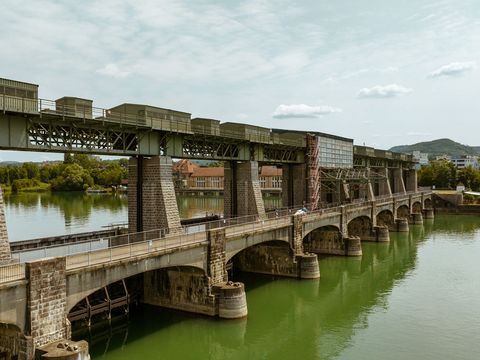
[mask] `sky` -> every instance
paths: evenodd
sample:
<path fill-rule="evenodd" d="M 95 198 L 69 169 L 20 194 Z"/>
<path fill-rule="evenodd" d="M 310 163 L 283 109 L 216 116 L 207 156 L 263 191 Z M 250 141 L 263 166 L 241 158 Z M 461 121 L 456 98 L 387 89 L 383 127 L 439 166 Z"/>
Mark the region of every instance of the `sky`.
<path fill-rule="evenodd" d="M 385 149 L 393 146 L 448 137 L 461 143 L 480 146 L 480 100 L 480 0 L 306 0 L 302 1 L 266 0 L 176 0 L 94 1 L 30 0 L 2 0 L 0 43 L 0 77 L 39 84 L 39 97 L 46 99 L 73 96 L 92 99 L 96 107 L 109 108 L 125 102 L 141 103 L 188 112 L 194 117 L 214 118 L 222 121 L 243 122 L 266 127 L 317 131 L 353 138 L 355 143 Z M 48 160 L 62 157 L 45 153 L 21 153 L 0 151 L 0 160 Z"/>

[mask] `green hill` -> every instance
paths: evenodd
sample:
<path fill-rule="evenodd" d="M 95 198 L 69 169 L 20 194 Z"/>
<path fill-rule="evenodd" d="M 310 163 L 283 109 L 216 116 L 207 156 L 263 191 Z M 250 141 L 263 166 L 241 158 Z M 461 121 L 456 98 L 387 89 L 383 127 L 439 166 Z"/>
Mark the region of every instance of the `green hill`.
<path fill-rule="evenodd" d="M 424 153 L 428 153 L 430 157 L 431 156 L 444 155 L 444 154 L 454 156 L 469 155 L 480 156 L 480 146 L 472 146 L 464 145 L 449 139 L 444 138 L 426 142 L 422 142 L 410 145 L 403 145 L 395 146 L 390 149 L 391 151 L 398 152 L 410 153 L 413 151 L 420 151 Z"/>

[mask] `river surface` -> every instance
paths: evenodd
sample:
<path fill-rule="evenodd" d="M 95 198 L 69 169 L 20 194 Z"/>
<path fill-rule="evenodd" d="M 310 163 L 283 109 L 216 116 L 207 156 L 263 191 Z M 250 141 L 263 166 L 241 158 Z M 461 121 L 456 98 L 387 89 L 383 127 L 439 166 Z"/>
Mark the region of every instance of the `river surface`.
<path fill-rule="evenodd" d="M 71 192 L 67 193 L 46 193 L 31 193 L 5 194 L 7 228 L 10 241 L 14 241 L 100 230 L 104 227 L 113 224 L 125 224 L 128 220 L 128 210 L 127 195 L 88 194 Z M 223 214 L 223 197 L 207 196 L 177 196 L 177 202 L 181 218 L 189 218 L 202 217 L 207 214 Z M 272 208 L 280 206 L 280 196 L 271 196 L 264 199 L 265 207 Z"/>
<path fill-rule="evenodd" d="M 480 359 L 480 216 L 437 216 L 434 221 L 427 222 L 422 226 L 412 226 L 409 234 L 391 233 L 390 244 L 362 243 L 363 255 L 360 259 L 331 256 L 319 257 L 321 279 L 304 281 L 234 273 L 235 280 L 245 282 L 249 314 L 247 319 L 231 321 L 222 320 L 151 307 L 141 307 L 132 311 L 128 319 L 120 318 L 114 320 L 111 328 L 105 323 L 75 334 L 76 339 L 84 338 L 89 341 L 92 359 L 118 360 L 127 359 L 309 359 Z M 57 217 L 56 223 L 70 223 L 70 230 L 88 230 L 80 226 L 80 221 L 88 211 L 69 211 L 67 217 L 64 204 L 61 209 L 50 201 L 43 200 L 44 206 L 35 201 L 30 205 L 22 205 L 21 201 L 7 197 L 7 221 L 11 221 L 12 213 L 27 220 L 32 213 L 44 218 L 43 224 Z M 104 223 L 110 222 L 111 214 L 117 214 L 119 221 L 126 219 L 125 201 L 112 199 L 112 203 L 120 205 L 104 207 Z M 23 234 L 27 231 L 14 228 L 27 226 L 20 220 L 9 224 L 9 232 Z M 102 223 L 102 219 L 94 219 L 89 222 Z M 87 201 L 85 207 L 89 207 L 92 202 Z M 97 213 L 88 218 L 101 216 Z"/>

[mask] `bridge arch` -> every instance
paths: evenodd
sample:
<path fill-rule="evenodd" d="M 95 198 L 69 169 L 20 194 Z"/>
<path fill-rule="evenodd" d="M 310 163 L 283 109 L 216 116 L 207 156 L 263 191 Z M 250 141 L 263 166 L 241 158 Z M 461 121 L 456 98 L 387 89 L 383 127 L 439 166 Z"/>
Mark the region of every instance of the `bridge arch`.
<path fill-rule="evenodd" d="M 343 236 L 338 226 L 334 225 L 327 225 L 318 228 L 314 230 L 304 237 L 303 242 L 303 247 L 306 252 L 319 253 L 337 254 L 344 255 L 345 250 Z"/>
<path fill-rule="evenodd" d="M 294 261 L 295 257 L 294 252 L 289 243 L 282 240 L 272 240 L 250 246 L 238 252 L 233 256 L 227 259 L 227 264 L 231 264 L 231 268 L 235 271 L 250 272 L 273 275 L 297 277 L 298 271 L 297 266 Z"/>
<path fill-rule="evenodd" d="M 408 206 L 406 205 L 402 205 L 398 207 L 397 212 L 397 218 L 403 218 L 408 219 L 410 216 L 410 210 Z"/>
<path fill-rule="evenodd" d="M 362 240 L 368 240 L 372 238 L 373 232 L 373 226 L 372 222 L 370 218 L 366 216 L 358 216 L 350 221 L 347 226 L 348 230 L 348 234 L 350 237 L 357 236 Z"/>
<path fill-rule="evenodd" d="M 421 213 L 422 211 L 422 205 L 421 201 L 415 201 L 412 205 L 412 213 Z"/>
<path fill-rule="evenodd" d="M 432 200 L 429 198 L 425 198 L 424 201 L 424 208 L 429 209 L 433 208 L 432 207 Z"/>
<path fill-rule="evenodd" d="M 386 227 L 391 228 L 394 226 L 395 222 L 394 216 L 392 211 L 388 210 L 383 210 L 377 214 L 376 219 L 376 224 L 379 226 L 388 226 Z"/>
<path fill-rule="evenodd" d="M 68 313 L 73 307 L 73 306 L 90 294 L 105 287 L 110 284 L 153 270 L 180 266 L 195 267 L 205 272 L 205 254 L 208 250 L 206 245 L 200 245 L 180 251 L 160 255 L 152 257 L 132 257 L 125 261 L 111 263 L 104 266 L 92 266 L 78 269 L 78 271 L 70 270 L 67 276 L 67 301 L 66 308 Z"/>
<path fill-rule="evenodd" d="M 19 350 L 22 348 L 21 343 L 21 338 L 22 332 L 20 328 L 16 324 L 6 323 L 0 322 L 0 357 L 7 359 L 14 359 L 18 358 L 19 354 Z"/>

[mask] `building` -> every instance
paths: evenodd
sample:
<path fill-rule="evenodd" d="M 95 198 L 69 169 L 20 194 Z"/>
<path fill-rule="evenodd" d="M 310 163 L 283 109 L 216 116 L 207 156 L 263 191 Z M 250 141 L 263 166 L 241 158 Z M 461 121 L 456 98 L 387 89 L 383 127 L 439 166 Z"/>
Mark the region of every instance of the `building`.
<path fill-rule="evenodd" d="M 423 153 L 419 151 L 413 151 L 412 153 L 414 161 L 415 161 L 416 169 L 418 170 L 423 166 L 425 166 L 429 164 L 429 162 L 428 153 Z"/>
<path fill-rule="evenodd" d="M 475 169 L 479 169 L 480 165 L 476 156 L 466 155 L 462 155 L 464 156 L 455 157 L 451 157 L 450 161 L 454 164 L 457 169 L 462 169 L 467 167 L 470 166 Z"/>
<path fill-rule="evenodd" d="M 176 190 L 182 192 L 215 192 L 222 192 L 224 188 L 224 167 L 202 167 L 187 159 L 183 159 L 174 163 L 172 170 Z M 262 166 L 259 170 L 259 179 L 262 192 L 267 193 L 280 193 L 282 189 L 282 168 L 274 166 Z"/>
<path fill-rule="evenodd" d="M 260 186 L 263 192 L 268 193 L 280 193 L 282 189 L 282 169 L 275 166 L 262 166 L 260 169 L 259 178 L 260 182 Z"/>

